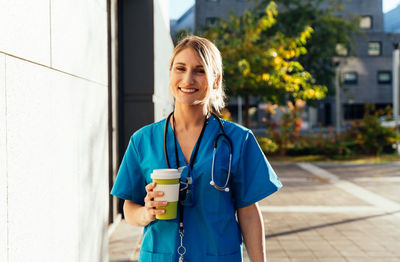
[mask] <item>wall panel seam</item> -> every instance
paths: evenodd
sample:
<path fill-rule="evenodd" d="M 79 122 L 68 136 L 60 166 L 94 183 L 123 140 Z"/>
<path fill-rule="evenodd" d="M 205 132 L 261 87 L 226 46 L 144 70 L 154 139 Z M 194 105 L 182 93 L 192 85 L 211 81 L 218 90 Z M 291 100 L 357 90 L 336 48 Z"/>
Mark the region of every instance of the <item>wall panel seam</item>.
<path fill-rule="evenodd" d="M 37 62 L 33 61 L 20 57 L 7 53 L 3 51 L 0 51 L 0 54 L 4 54 L 4 55 L 18 59 L 23 61 L 37 65 L 54 71 L 68 75 L 79 79 L 83 80 L 99 85 L 103 87 L 108 87 L 108 85 L 103 83 L 102 83 L 89 79 L 70 73 L 45 65 L 41 64 Z"/>
<path fill-rule="evenodd" d="M 6 186 L 6 246 L 7 244 L 6 251 L 6 261 L 9 261 L 9 249 L 10 251 L 9 244 L 9 210 L 8 205 L 9 207 L 8 180 L 9 182 L 8 175 L 8 123 L 8 119 L 7 106 L 8 102 L 7 97 L 7 88 L 6 81 L 7 75 L 6 77 L 7 69 L 6 71 L 7 63 L 7 56 L 4 56 L 4 84 L 5 112 L 5 162 L 6 182 L 5 180 Z"/>
<path fill-rule="evenodd" d="M 51 12 L 52 14 L 51 9 L 51 1 L 53 0 L 49 0 L 49 32 L 50 36 L 49 39 L 50 44 L 49 42 L 50 52 L 50 67 L 52 67 L 52 19 Z"/>

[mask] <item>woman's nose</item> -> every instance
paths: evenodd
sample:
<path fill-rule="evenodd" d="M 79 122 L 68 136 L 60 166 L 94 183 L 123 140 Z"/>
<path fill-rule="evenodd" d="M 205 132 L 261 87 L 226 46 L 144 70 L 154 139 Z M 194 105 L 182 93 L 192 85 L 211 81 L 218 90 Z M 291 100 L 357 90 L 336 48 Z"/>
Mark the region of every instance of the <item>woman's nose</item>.
<path fill-rule="evenodd" d="M 193 74 L 191 70 L 187 70 L 184 75 L 183 79 L 183 83 L 186 85 L 190 85 L 194 83 Z"/>

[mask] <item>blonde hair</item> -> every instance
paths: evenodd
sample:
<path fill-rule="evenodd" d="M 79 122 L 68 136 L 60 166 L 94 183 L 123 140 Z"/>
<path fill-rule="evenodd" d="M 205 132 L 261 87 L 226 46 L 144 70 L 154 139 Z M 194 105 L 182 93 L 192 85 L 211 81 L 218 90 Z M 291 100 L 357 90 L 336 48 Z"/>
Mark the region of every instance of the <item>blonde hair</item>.
<path fill-rule="evenodd" d="M 220 114 L 225 105 L 224 98 L 225 100 L 225 93 L 223 89 L 222 82 L 223 71 L 222 64 L 222 60 L 220 52 L 214 44 L 210 41 L 208 39 L 192 35 L 186 37 L 180 41 L 174 49 L 170 61 L 170 70 L 172 69 L 173 63 L 175 58 L 178 53 L 187 48 L 192 48 L 197 54 L 201 60 L 206 73 L 207 80 L 210 93 L 209 97 L 207 101 L 207 107 L 208 111 L 213 112 Z"/>

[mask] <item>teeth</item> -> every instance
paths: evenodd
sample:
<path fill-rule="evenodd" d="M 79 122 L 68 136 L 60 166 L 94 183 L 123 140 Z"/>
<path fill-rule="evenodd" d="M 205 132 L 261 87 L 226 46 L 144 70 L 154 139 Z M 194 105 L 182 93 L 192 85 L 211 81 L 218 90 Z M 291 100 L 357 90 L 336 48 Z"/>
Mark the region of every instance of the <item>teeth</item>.
<path fill-rule="evenodd" d="M 196 89 L 190 89 L 180 88 L 183 92 L 192 93 L 196 91 Z"/>

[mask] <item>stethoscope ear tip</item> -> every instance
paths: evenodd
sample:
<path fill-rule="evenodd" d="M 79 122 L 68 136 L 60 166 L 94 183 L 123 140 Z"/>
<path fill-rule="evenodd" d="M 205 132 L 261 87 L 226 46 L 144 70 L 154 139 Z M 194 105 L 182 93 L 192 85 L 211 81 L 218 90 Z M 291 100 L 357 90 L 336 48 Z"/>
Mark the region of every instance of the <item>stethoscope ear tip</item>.
<path fill-rule="evenodd" d="M 214 186 L 215 185 L 214 181 L 210 181 L 210 185 Z"/>
<path fill-rule="evenodd" d="M 230 190 L 227 186 L 224 190 L 225 192 L 229 192 Z"/>

